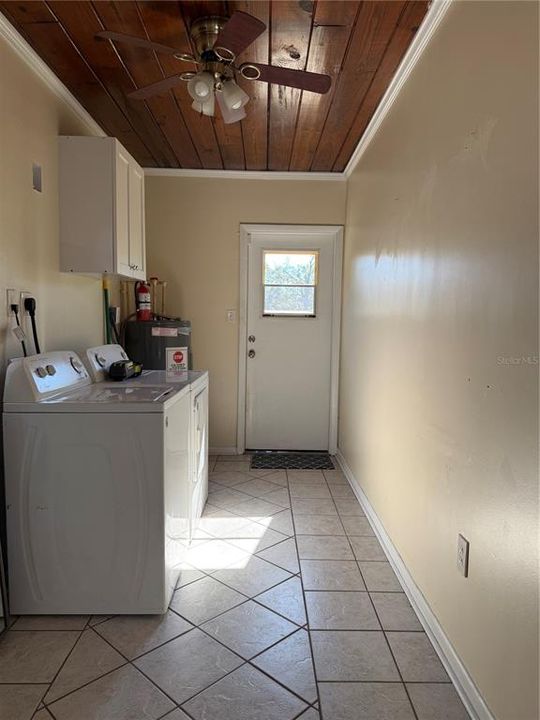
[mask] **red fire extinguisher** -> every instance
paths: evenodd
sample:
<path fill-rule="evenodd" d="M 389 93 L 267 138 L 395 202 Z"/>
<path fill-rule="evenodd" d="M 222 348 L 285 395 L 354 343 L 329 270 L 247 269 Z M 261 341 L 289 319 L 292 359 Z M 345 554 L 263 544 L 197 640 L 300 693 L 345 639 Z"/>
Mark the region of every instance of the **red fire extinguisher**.
<path fill-rule="evenodd" d="M 152 319 L 151 304 L 151 295 L 150 286 L 144 281 L 139 281 L 135 283 L 135 292 L 136 314 L 138 321 L 148 321 Z"/>

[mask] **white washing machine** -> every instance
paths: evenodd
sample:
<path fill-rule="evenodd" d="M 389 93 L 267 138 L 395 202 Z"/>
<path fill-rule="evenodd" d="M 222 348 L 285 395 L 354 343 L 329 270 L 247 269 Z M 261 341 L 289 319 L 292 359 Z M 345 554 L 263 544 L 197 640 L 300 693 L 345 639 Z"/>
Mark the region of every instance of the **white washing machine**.
<path fill-rule="evenodd" d="M 187 382 L 190 388 L 191 410 L 190 433 L 190 456 L 189 469 L 191 481 L 190 506 L 190 538 L 204 509 L 208 494 L 208 371 L 167 372 L 160 370 L 143 370 L 142 375 L 120 382 L 128 386 L 169 385 L 177 386 Z M 118 381 L 111 381 L 108 377 L 109 366 L 114 362 L 129 359 L 122 346 L 115 344 L 108 344 L 90 348 L 86 352 L 86 363 L 88 371 L 95 382 L 105 382 L 114 387 L 118 386 Z"/>
<path fill-rule="evenodd" d="M 98 614 L 163 613 L 167 609 L 189 535 L 192 482 L 190 476 L 190 432 L 192 409 L 190 383 L 129 385 L 118 382 L 113 386 L 94 383 L 75 352 L 53 352 L 17 360 L 8 365 L 4 395 L 4 433 L 10 597 L 12 614 Z"/>

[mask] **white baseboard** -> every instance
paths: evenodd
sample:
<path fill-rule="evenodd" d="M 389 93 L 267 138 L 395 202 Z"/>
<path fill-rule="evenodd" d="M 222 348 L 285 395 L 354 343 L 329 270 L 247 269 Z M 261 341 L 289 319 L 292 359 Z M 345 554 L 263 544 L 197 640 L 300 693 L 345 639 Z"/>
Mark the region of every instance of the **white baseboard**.
<path fill-rule="evenodd" d="M 226 455 L 238 455 L 237 447 L 209 447 L 209 456 Z"/>
<path fill-rule="evenodd" d="M 359 501 L 371 525 L 387 556 L 389 561 L 417 615 L 455 686 L 468 712 L 473 720 L 495 720 L 474 682 L 452 645 L 425 598 L 412 577 L 372 506 L 349 467 L 340 449 L 338 449 L 336 458 Z"/>

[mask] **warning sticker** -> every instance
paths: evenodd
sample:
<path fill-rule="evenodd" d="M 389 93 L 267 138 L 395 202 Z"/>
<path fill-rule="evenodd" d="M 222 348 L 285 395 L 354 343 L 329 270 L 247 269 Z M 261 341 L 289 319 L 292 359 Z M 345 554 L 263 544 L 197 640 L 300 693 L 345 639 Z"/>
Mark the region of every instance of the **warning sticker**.
<path fill-rule="evenodd" d="M 188 347 L 172 347 L 166 349 L 166 372 L 184 372 L 188 370 Z"/>
<path fill-rule="evenodd" d="M 151 332 L 152 336 L 171 337 L 177 337 L 179 333 L 178 328 L 174 327 L 167 327 L 153 326 Z"/>

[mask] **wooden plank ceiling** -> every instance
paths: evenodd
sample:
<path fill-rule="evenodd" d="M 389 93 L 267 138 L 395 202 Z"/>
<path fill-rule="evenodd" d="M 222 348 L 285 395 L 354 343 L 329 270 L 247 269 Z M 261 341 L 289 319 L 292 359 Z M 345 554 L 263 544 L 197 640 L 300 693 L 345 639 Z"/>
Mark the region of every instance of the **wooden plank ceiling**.
<path fill-rule="evenodd" d="M 0 1 L 1 11 L 108 134 L 117 137 L 143 167 L 207 169 L 342 172 L 366 128 L 428 8 L 427 0 L 375 0 L 364 2 L 353 0 L 271 0 L 208 2 L 142 1 Z M 332 89 L 325 95 L 241 79 L 237 80 L 251 97 L 245 119 L 240 123 L 225 125 L 219 116 L 210 119 L 191 110 L 191 100 L 184 85 L 143 102 L 126 99 L 127 92 L 192 67 L 169 56 L 141 49 L 94 39 L 97 32 L 106 29 L 157 41 L 191 53 L 188 29 L 193 20 L 206 15 L 228 16 L 238 9 L 260 18 L 269 28 L 239 57 L 240 62 L 252 61 L 323 73 L 332 76 Z"/>

